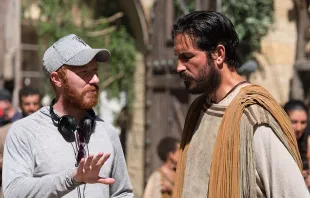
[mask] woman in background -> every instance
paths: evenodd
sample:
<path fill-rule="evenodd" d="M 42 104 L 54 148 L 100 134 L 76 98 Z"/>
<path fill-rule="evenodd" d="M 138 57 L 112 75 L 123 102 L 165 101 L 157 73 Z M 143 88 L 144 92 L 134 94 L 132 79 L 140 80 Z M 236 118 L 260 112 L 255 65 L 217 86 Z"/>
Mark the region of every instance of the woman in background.
<path fill-rule="evenodd" d="M 310 173 L 309 169 L 310 151 L 310 136 L 308 136 L 305 132 L 305 128 L 307 127 L 308 117 L 308 112 L 309 110 L 307 106 L 303 101 L 297 100 L 291 100 L 285 104 L 284 109 L 288 115 L 292 123 L 292 124 L 295 134 L 297 141 L 300 154 L 303 166 L 303 173 L 308 189 L 310 186 Z"/>

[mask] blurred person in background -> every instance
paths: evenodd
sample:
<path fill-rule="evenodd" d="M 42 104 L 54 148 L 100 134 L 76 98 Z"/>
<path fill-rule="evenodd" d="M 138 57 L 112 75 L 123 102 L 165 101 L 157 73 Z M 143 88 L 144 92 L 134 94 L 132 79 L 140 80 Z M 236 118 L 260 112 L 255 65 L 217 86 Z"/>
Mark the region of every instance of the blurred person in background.
<path fill-rule="evenodd" d="M 13 116 L 13 119 L 10 119 L 16 121 L 19 116 L 21 118 L 28 116 L 38 110 L 41 106 L 40 102 L 41 100 L 40 92 L 37 89 L 29 87 L 23 87 L 19 92 L 19 104 L 22 111 L 22 114 L 18 113 L 18 117 L 17 116 Z M 0 167 L 2 173 L 3 155 L 3 150 L 6 136 L 10 127 L 12 123 L 8 118 L 3 118 L 3 119 L 6 124 L 0 128 Z M 4 91 L 5 95 L 7 96 L 7 100 L 2 103 L 2 104 L 6 104 L 8 108 L 12 105 L 7 105 L 10 100 L 11 100 L 10 95 L 8 95 L 8 92 Z M 14 113 L 13 109 L 8 111 L 13 111 Z M 6 116 L 1 116 L 4 117 Z"/>
<path fill-rule="evenodd" d="M 37 111 L 41 106 L 41 95 L 39 90 L 35 88 L 29 87 L 23 87 L 19 92 L 19 105 L 22 112 L 23 117 L 25 117 Z"/>
<path fill-rule="evenodd" d="M 305 103 L 303 101 L 299 100 L 291 100 L 284 105 L 284 109 L 288 115 L 292 123 L 292 126 L 294 130 L 297 141 L 300 154 L 303 166 L 303 174 L 308 188 L 310 188 L 310 173 L 309 169 L 310 151 L 310 136 L 308 136 L 305 132 L 305 130 L 307 126 L 309 113 L 309 109 Z"/>
<path fill-rule="evenodd" d="M 15 122 L 16 121 L 22 118 L 22 114 L 12 105 L 12 97 L 9 91 L 5 89 L 0 89 L 0 108 L 2 109 L 3 115 L 3 119 L 1 119 L 0 127 L 1 126 L 3 126 L 9 123 Z"/>
<path fill-rule="evenodd" d="M 144 193 L 144 198 L 168 198 L 172 197 L 172 192 L 173 190 L 177 163 L 179 156 L 180 141 L 175 138 L 171 137 L 164 137 L 160 142 L 157 147 L 157 153 L 163 164 L 155 171 L 151 175 L 148 180 Z"/>
<path fill-rule="evenodd" d="M 11 104 L 12 99 L 11 95 L 8 90 L 4 89 L 0 89 L 0 107 L 1 111 L 0 120 L 1 124 L 0 131 L 0 166 L 1 172 L 2 174 L 2 169 L 3 149 L 5 141 L 6 136 L 10 127 L 12 123 L 22 118 L 22 114 L 21 113 L 17 111 L 17 109 L 13 107 L 12 102 Z"/>
<path fill-rule="evenodd" d="M 1 111 L 0 120 L 0 166 L 0 178 L 1 176 L 0 183 L 1 189 L 0 194 L 0 198 L 3 197 L 2 188 L 2 174 L 3 154 L 3 150 L 5 141 L 9 128 L 13 122 L 14 122 L 22 118 L 22 114 L 15 108 L 13 107 L 12 102 L 12 97 L 9 91 L 5 89 L 0 89 L 0 107 Z"/>

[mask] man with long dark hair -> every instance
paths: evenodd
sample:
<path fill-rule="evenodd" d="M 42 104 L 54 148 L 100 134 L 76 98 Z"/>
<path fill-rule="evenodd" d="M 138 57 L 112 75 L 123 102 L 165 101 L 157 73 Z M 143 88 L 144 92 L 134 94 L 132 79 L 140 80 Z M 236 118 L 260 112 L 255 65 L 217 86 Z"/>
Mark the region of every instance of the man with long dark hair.
<path fill-rule="evenodd" d="M 239 65 L 236 49 L 239 42 L 237 34 L 230 20 L 221 13 L 210 11 L 196 11 L 180 18 L 173 27 L 172 35 L 174 42 L 174 50 L 177 57 L 177 71 L 184 82 L 188 92 L 202 95 L 193 102 L 188 112 L 182 138 L 180 158 L 178 162 L 176 181 L 173 196 L 177 198 L 202 197 L 221 198 L 288 197 L 310 197 L 303 180 L 301 172 L 302 166 L 294 133 L 289 119 L 282 108 L 268 92 L 260 86 L 252 85 L 243 79 L 236 70 Z"/>

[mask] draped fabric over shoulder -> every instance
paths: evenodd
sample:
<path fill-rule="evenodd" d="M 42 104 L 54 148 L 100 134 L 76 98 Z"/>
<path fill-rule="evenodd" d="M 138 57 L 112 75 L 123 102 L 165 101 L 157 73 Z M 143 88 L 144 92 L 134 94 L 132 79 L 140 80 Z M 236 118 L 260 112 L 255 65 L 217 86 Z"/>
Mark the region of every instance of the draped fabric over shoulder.
<path fill-rule="evenodd" d="M 244 134 L 240 132 L 240 123 L 243 115 L 246 108 L 252 105 L 258 105 L 270 114 L 272 119 L 259 119 L 260 116 L 251 123 L 254 128 L 263 124 L 270 124 L 269 121 L 274 120 L 275 124 L 271 124 L 272 130 L 287 149 L 298 165 L 301 171 L 302 167 L 296 140 L 290 121 L 288 117 L 282 108 L 270 94 L 262 87 L 255 85 L 249 85 L 240 89 L 240 91 L 227 108 L 222 119 L 216 139 L 215 147 L 213 151 L 210 176 L 208 198 L 238 198 L 243 196 L 243 191 L 250 192 L 255 185 L 251 184 L 247 185 L 243 185 L 244 182 L 250 182 L 255 183 L 254 170 L 249 170 L 255 168 L 255 160 L 252 154 L 248 155 L 240 155 L 241 150 L 252 151 L 252 145 L 247 143 L 246 138 L 242 138 Z M 178 163 L 176 180 L 173 197 L 178 198 L 182 197 L 182 193 L 184 181 L 184 174 L 186 163 L 188 148 L 192 139 L 195 127 L 205 100 L 207 96 L 203 95 L 194 101 L 189 110 L 183 132 L 181 146 L 180 159 Z M 252 139 L 254 134 L 245 134 L 250 135 Z M 246 173 L 248 174 L 241 174 L 241 170 Z M 255 198 L 255 194 L 250 196 Z"/>

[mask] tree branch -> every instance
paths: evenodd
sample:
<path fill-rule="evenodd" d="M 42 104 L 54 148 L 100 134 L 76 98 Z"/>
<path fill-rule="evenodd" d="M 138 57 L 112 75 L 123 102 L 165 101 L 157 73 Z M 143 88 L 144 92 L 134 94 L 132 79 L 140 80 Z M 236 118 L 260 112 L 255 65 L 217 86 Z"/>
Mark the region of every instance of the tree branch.
<path fill-rule="evenodd" d="M 124 73 L 122 72 L 118 73 L 117 75 L 113 76 L 110 77 L 103 82 L 100 87 L 101 89 L 105 89 L 107 87 L 113 82 L 116 80 L 117 80 L 123 77 L 124 75 Z"/>
<path fill-rule="evenodd" d="M 87 23 L 85 23 L 85 27 L 90 28 L 100 24 L 107 23 L 111 23 L 124 16 L 123 12 L 119 12 L 109 17 L 105 18 L 92 21 L 90 21 Z"/>
<path fill-rule="evenodd" d="M 88 31 L 87 36 L 93 37 L 102 36 L 109 34 L 112 32 L 113 32 L 117 29 L 116 28 L 115 26 L 111 26 L 111 27 L 106 28 L 102 30 L 95 31 L 89 32 Z"/>

